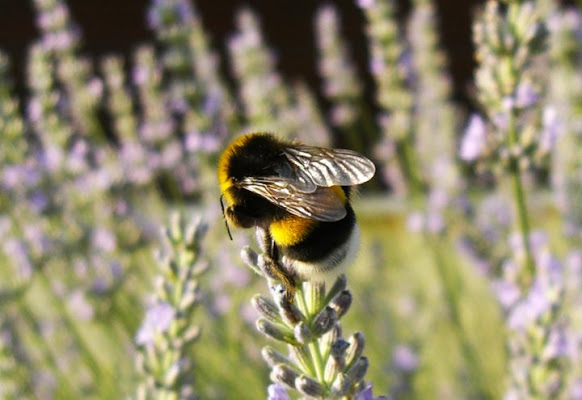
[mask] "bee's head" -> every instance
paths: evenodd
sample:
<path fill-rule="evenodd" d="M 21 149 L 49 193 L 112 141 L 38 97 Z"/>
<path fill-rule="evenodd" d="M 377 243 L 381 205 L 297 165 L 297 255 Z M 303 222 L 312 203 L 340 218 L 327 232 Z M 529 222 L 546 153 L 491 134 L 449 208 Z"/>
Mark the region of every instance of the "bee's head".
<path fill-rule="evenodd" d="M 270 172 L 269 170 L 280 155 L 283 143 L 272 134 L 264 133 L 252 133 L 240 137 L 234 140 L 225 150 L 220 158 L 218 166 L 220 188 L 229 186 L 233 179 L 241 179 L 248 176 L 260 176 Z"/>

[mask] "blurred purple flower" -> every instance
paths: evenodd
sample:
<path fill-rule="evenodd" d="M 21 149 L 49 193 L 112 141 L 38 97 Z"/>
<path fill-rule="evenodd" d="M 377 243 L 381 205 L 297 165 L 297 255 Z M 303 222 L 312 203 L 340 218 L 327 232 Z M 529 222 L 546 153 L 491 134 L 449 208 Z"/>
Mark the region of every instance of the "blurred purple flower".
<path fill-rule="evenodd" d="M 492 288 L 495 293 L 498 300 L 500 304 L 504 310 L 510 309 L 521 297 L 521 292 L 518 286 L 513 282 L 499 279 L 492 282 Z"/>
<path fill-rule="evenodd" d="M 45 211 L 50 203 L 49 199 L 45 193 L 39 190 L 35 190 L 29 197 L 30 204 L 33 210 L 37 213 L 41 213 Z"/>
<path fill-rule="evenodd" d="M 403 345 L 399 345 L 394 348 L 392 355 L 392 362 L 395 368 L 400 371 L 408 373 L 412 372 L 418 368 L 419 362 L 418 357 L 414 351 L 409 346 Z"/>
<path fill-rule="evenodd" d="M 159 153 L 160 159 L 161 167 L 167 169 L 172 169 L 179 163 L 183 160 L 182 145 L 177 141 L 171 141 L 166 143 Z"/>
<path fill-rule="evenodd" d="M 431 210 L 426 217 L 426 228 L 428 232 L 433 233 L 441 233 L 445 229 L 446 225 L 444 217 L 441 212 L 437 210 L 433 211 Z"/>
<path fill-rule="evenodd" d="M 572 400 L 582 400 L 582 379 L 581 377 L 577 377 L 574 382 L 570 386 L 568 393 L 568 398 Z"/>
<path fill-rule="evenodd" d="M 279 384 L 272 384 L 268 386 L 268 400 L 291 400 L 291 399 L 287 393 L 286 389 L 281 385 Z"/>
<path fill-rule="evenodd" d="M 425 223 L 425 218 L 423 214 L 419 212 L 412 212 L 408 217 L 406 221 L 406 225 L 409 231 L 413 232 L 415 233 L 420 232 L 424 229 Z"/>
<path fill-rule="evenodd" d="M 31 260 L 30 252 L 28 246 L 22 240 L 10 237 L 8 238 L 3 238 L 3 252 L 17 265 L 19 274 L 20 277 L 26 279 L 30 278 L 34 269 Z"/>
<path fill-rule="evenodd" d="M 543 356 L 548 359 L 553 359 L 570 357 L 572 354 L 576 354 L 576 350 L 572 346 L 572 344 L 567 336 L 566 332 L 558 326 L 551 330 L 548 337 L 545 349 L 544 348 Z"/>
<path fill-rule="evenodd" d="M 147 13 L 147 17 L 148 27 L 153 30 L 157 30 L 167 28 L 169 24 L 173 24 L 177 22 L 181 24 L 187 24 L 191 22 L 194 17 L 194 11 L 189 1 L 185 0 L 155 0 Z"/>
<path fill-rule="evenodd" d="M 102 227 L 96 227 L 92 233 L 92 244 L 94 248 L 100 251 L 107 253 L 112 253 L 117 247 L 117 241 L 114 233 L 109 230 Z"/>
<path fill-rule="evenodd" d="M 491 120 L 497 129 L 504 132 L 507 130 L 509 123 L 509 116 L 507 111 L 497 111 L 496 113 L 495 111 L 491 117 Z"/>
<path fill-rule="evenodd" d="M 169 118 L 165 118 L 157 121 L 150 121 L 143 123 L 138 127 L 140 136 L 147 142 L 153 141 L 157 141 L 163 139 L 169 138 L 175 129 L 175 125 L 173 120 Z"/>
<path fill-rule="evenodd" d="M 76 317 L 83 321 L 88 321 L 92 319 L 94 315 L 94 310 L 91 304 L 87 300 L 86 296 L 82 291 L 77 289 L 68 297 L 68 305 L 73 313 Z"/>
<path fill-rule="evenodd" d="M 49 33 L 45 33 L 42 38 L 42 44 L 44 48 L 50 51 L 60 52 L 65 51 L 72 48 L 79 42 L 80 34 L 79 29 L 68 29 Z"/>
<path fill-rule="evenodd" d="M 87 90 L 90 95 L 94 98 L 101 98 L 103 94 L 104 89 L 104 85 L 102 80 L 96 77 L 92 77 L 87 83 Z"/>
<path fill-rule="evenodd" d="M 486 145 L 486 125 L 482 117 L 477 114 L 473 114 L 470 119 L 461 141 L 459 156 L 462 160 L 470 162 L 475 161 L 483 155 Z"/>
<path fill-rule="evenodd" d="M 149 66 L 145 66 L 138 63 L 139 64 L 136 64 L 132 71 L 132 77 L 133 83 L 137 86 L 142 86 L 148 79 L 150 71 L 148 67 Z"/>
<path fill-rule="evenodd" d="M 40 121 L 43 115 L 43 106 L 39 98 L 33 96 L 28 102 L 26 109 L 28 117 L 31 122 L 36 123 Z"/>
<path fill-rule="evenodd" d="M 360 8 L 365 9 L 373 7 L 376 3 L 376 0 L 357 0 L 357 3 Z"/>
<path fill-rule="evenodd" d="M 115 285 L 123 276 L 123 269 L 121 265 L 117 260 L 106 262 L 98 262 L 101 264 L 106 264 L 105 267 L 101 267 L 101 271 L 105 274 L 96 277 L 91 286 L 91 293 L 98 295 L 108 294 L 109 292 Z M 92 262 L 92 266 L 95 267 L 97 263 L 93 258 Z"/>
<path fill-rule="evenodd" d="M 507 324 L 511 329 L 519 331 L 524 331 L 534 324 L 545 314 L 550 311 L 552 304 L 548 298 L 548 294 L 546 289 L 536 281 L 532 286 L 529 292 L 525 298 L 517 302 L 513 308 L 511 309 L 507 318 Z"/>
<path fill-rule="evenodd" d="M 563 271 L 563 264 L 548 250 L 536 255 L 536 260 L 537 278 L 541 284 L 548 290 L 553 290 L 564 286 Z"/>
<path fill-rule="evenodd" d="M 219 285 L 230 284 L 237 288 L 241 288 L 247 286 L 251 277 L 249 269 L 241 267 L 233 258 L 232 254 L 228 252 L 219 252 L 216 256 L 216 261 L 215 263 L 221 272 L 219 281 Z M 246 244 L 246 240 L 244 242 L 237 238 L 237 244 L 242 243 Z"/>
<path fill-rule="evenodd" d="M 333 125 L 339 126 L 351 123 L 356 116 L 356 111 L 351 105 L 338 103 L 334 105 L 330 112 L 329 117 Z"/>
<path fill-rule="evenodd" d="M 169 303 L 163 302 L 158 302 L 148 309 L 136 336 L 135 341 L 137 345 L 147 345 L 152 344 L 157 334 L 167 331 L 175 317 L 176 311 Z"/>
<path fill-rule="evenodd" d="M 558 117 L 558 113 L 554 107 L 547 107 L 543 110 L 542 125 L 542 131 L 539 145 L 541 150 L 545 153 L 550 153 L 554 148 L 558 138 L 562 131 L 562 126 L 561 122 Z"/>
<path fill-rule="evenodd" d="M 66 161 L 68 170 L 74 173 L 80 173 L 86 169 L 88 165 L 87 162 L 87 158 L 89 150 L 89 147 L 86 141 L 82 140 L 77 140 L 72 146 L 67 157 Z"/>
<path fill-rule="evenodd" d="M 33 252 L 35 254 L 41 255 L 46 254 L 50 252 L 51 246 L 51 242 L 46 234 L 40 226 L 35 224 L 26 224 L 23 229 L 23 236 L 26 240 L 29 247 Z"/>
<path fill-rule="evenodd" d="M 2 175 L 1 182 L 3 187 L 7 190 L 13 190 L 19 186 L 24 186 L 25 189 L 37 185 L 40 180 L 40 173 L 37 169 L 25 164 L 15 164 L 13 165 L 7 165 L 2 168 Z"/>
<path fill-rule="evenodd" d="M 549 241 L 548 236 L 546 232 L 542 230 L 536 230 L 532 232 L 531 232 L 529 236 L 529 243 L 532 248 L 535 253 L 536 251 L 537 250 L 542 250 L 547 247 Z"/>
<path fill-rule="evenodd" d="M 38 16 L 36 20 L 39 27 L 44 30 L 55 30 L 64 27 L 68 21 L 70 17 L 68 8 L 65 7 L 63 3 L 57 3 L 50 9 L 46 9 L 41 13 Z"/>
<path fill-rule="evenodd" d="M 215 88 L 210 89 L 207 95 L 204 100 L 203 106 L 203 110 L 204 114 L 210 116 L 215 115 L 219 112 L 223 102 L 222 95 L 219 89 Z"/>
<path fill-rule="evenodd" d="M 378 53 L 376 56 L 372 55 L 369 64 L 369 69 L 373 75 L 378 76 L 386 72 L 387 67 L 385 59 L 380 55 Z"/>
<path fill-rule="evenodd" d="M 231 299 L 229 295 L 225 293 L 218 293 L 214 298 L 214 300 L 211 306 L 211 313 L 216 316 L 220 316 L 225 314 L 231 309 L 232 303 Z"/>
<path fill-rule="evenodd" d="M 522 82 L 517 88 L 515 94 L 515 106 L 519 108 L 527 108 L 532 106 L 536 104 L 540 98 L 540 96 L 538 92 L 531 82 Z"/>
<path fill-rule="evenodd" d="M 211 153 L 217 151 L 221 144 L 219 139 L 215 135 L 211 134 L 204 134 L 196 132 L 191 132 L 186 135 L 185 141 L 185 145 L 186 149 L 190 152 L 196 152 Z"/>
<path fill-rule="evenodd" d="M 240 308 L 240 314 L 242 318 L 249 326 L 250 327 L 254 328 L 256 326 L 256 322 L 261 316 L 259 312 L 252 305 L 248 304 L 243 304 Z"/>
<path fill-rule="evenodd" d="M 62 167 L 65 157 L 62 149 L 55 145 L 50 144 L 45 146 L 42 152 L 37 155 L 37 159 L 41 167 L 48 172 L 52 172 L 59 171 Z"/>

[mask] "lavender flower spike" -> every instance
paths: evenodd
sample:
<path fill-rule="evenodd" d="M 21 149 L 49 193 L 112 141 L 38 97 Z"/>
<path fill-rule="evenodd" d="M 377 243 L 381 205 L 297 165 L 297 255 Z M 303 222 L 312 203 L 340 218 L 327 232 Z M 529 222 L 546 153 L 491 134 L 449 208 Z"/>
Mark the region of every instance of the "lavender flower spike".
<path fill-rule="evenodd" d="M 281 386 L 310 398 L 333 399 L 347 397 L 352 398 L 365 390 L 364 377 L 368 368 L 368 359 L 363 356 L 364 342 L 363 334 L 357 332 L 347 340 L 342 338 L 339 320 L 349 309 L 352 299 L 350 291 L 346 289 L 347 284 L 345 275 L 340 276 L 328 291 L 324 282 L 303 282 L 297 287 L 294 302 L 290 303 L 281 284 L 277 283 L 271 275 L 273 268 L 285 268 L 277 262 L 272 261 L 268 255 L 268 246 L 267 233 L 258 227 L 257 234 L 262 253 L 258 254 L 248 247 L 243 248 L 241 255 L 244 261 L 256 272 L 267 279 L 270 286 L 271 298 L 259 294 L 254 297 L 252 303 L 261 316 L 257 322 L 257 329 L 272 339 L 287 344 L 289 352 L 287 356 L 268 346 L 263 348 L 262 355 L 271 368 L 271 380 L 277 384 L 269 387 L 269 399 L 288 399 L 287 394 L 280 389 Z"/>
<path fill-rule="evenodd" d="M 169 228 L 164 231 L 169 253 L 158 256 L 161 273 L 156 280 L 154 299 L 138 332 L 135 341 L 138 349 L 137 364 L 143 379 L 137 390 L 135 399 L 163 398 L 170 399 L 194 399 L 192 363 L 187 357 L 189 349 L 200 333 L 200 328 L 192 323 L 192 315 L 200 299 L 198 280 L 199 276 L 206 271 L 208 264 L 198 262 L 200 243 L 207 227 L 198 220 L 188 223 L 178 214 L 173 214 Z"/>

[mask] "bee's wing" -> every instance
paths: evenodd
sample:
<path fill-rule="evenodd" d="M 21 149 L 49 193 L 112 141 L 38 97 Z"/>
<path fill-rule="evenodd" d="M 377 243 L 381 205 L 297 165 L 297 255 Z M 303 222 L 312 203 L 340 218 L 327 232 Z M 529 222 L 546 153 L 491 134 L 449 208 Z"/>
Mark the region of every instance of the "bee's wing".
<path fill-rule="evenodd" d="M 343 219 L 346 215 L 345 205 L 337 194 L 332 189 L 324 187 L 318 187 L 311 191 L 302 191 L 302 185 L 298 185 L 296 180 L 275 176 L 277 177 L 249 177 L 242 180 L 237 184 L 241 187 L 263 197 L 274 204 L 281 207 L 291 214 L 306 218 L 327 222 L 337 221 Z"/>
<path fill-rule="evenodd" d="M 318 186 L 330 187 L 335 185 L 348 186 L 361 184 L 371 179 L 375 172 L 375 167 L 372 161 L 356 152 L 344 149 L 330 149 L 298 145 L 293 147 L 286 148 L 283 153 L 293 167 L 298 179 L 304 181 L 309 180 Z"/>

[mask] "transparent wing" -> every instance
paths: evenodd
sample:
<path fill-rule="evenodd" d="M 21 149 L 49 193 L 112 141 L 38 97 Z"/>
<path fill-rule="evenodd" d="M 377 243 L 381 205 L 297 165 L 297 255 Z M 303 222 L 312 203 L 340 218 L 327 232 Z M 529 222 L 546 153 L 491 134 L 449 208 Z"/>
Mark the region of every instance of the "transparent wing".
<path fill-rule="evenodd" d="M 319 186 L 329 187 L 335 185 L 348 186 L 361 184 L 371 179 L 375 172 L 375 165 L 367 158 L 354 151 L 343 149 L 330 149 L 298 145 L 285 149 L 284 154 L 289 161 L 293 168 L 298 180 L 303 182 L 310 181 Z"/>
<path fill-rule="evenodd" d="M 275 177 L 249 177 L 242 180 L 237 184 L 241 187 L 263 197 L 274 204 L 281 207 L 291 214 L 306 218 L 327 222 L 337 221 L 343 219 L 346 215 L 346 211 L 345 206 L 340 198 L 333 189 L 325 187 L 317 187 L 311 192 L 301 191 L 302 185 L 297 186 L 297 181 L 290 179 L 277 176 Z"/>

